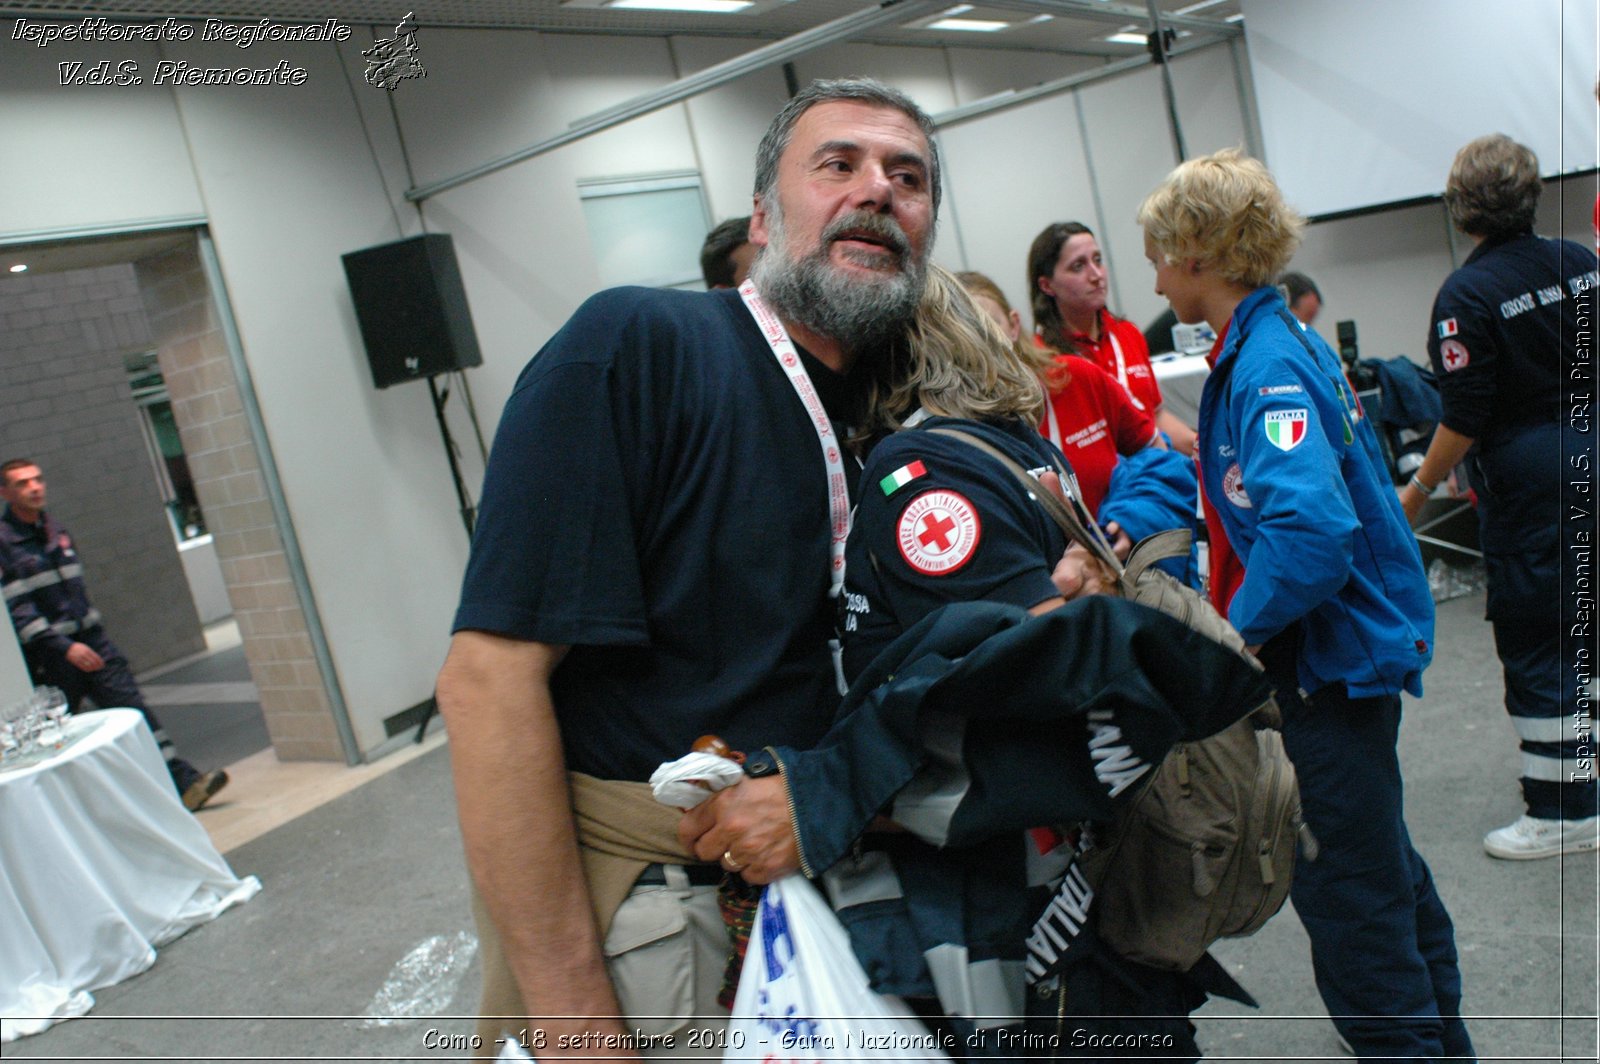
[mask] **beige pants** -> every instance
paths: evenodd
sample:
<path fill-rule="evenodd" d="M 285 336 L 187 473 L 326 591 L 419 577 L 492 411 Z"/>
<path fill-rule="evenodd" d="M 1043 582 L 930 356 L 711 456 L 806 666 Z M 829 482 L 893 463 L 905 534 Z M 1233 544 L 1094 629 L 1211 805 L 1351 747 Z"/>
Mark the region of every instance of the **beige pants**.
<path fill-rule="evenodd" d="M 667 885 L 635 886 L 614 916 L 604 943 L 608 969 L 630 1034 L 640 1035 L 643 1055 L 654 1058 L 721 1056 L 728 1011 L 715 1004 L 729 952 L 729 940 L 717 904 L 715 886 L 691 886 L 681 868 L 666 865 Z M 515 1035 L 522 1024 L 498 1019 L 502 1016 L 524 1016 L 525 1008 L 501 949 L 498 935 L 474 892 L 473 907 L 478 926 L 485 983 L 478 1032 L 484 1044 L 478 1055 L 491 1059 L 500 1051 L 494 1040 L 506 1032 Z M 538 1056 L 537 1047 L 529 1046 L 530 1055 Z"/>

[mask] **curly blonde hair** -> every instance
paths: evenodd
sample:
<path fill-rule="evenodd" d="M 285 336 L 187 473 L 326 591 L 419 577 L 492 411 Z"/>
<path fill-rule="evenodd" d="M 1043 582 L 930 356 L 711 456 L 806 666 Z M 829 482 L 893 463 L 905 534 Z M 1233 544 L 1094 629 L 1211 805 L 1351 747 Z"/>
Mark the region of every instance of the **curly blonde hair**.
<path fill-rule="evenodd" d="M 1136 220 L 1159 251 L 1171 262 L 1194 257 L 1226 280 L 1254 289 L 1270 283 L 1284 270 L 1300 242 L 1306 220 L 1286 204 L 1274 179 L 1262 163 L 1234 149 L 1227 149 L 1187 161 L 1176 167 L 1139 207 Z"/>
<path fill-rule="evenodd" d="M 911 325 L 891 356 L 874 366 L 866 388 L 866 412 L 857 439 L 895 430 L 920 406 L 935 415 L 986 421 L 1014 415 L 1035 424 L 1043 413 L 1044 393 L 1034 368 L 950 272 L 930 264 L 925 290 Z"/>

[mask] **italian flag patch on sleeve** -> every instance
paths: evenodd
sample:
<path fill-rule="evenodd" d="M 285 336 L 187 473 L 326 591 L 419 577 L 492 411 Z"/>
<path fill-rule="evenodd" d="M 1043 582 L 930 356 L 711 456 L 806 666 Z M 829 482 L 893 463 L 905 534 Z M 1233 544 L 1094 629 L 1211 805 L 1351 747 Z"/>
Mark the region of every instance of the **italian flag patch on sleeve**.
<path fill-rule="evenodd" d="M 1265 414 L 1264 425 L 1266 434 L 1270 442 L 1280 450 L 1287 451 L 1292 450 L 1304 439 L 1308 423 L 1308 410 L 1298 409 L 1269 411 Z"/>
<path fill-rule="evenodd" d="M 917 460 L 899 468 L 880 480 L 879 485 L 885 497 L 891 496 L 898 490 L 918 478 L 924 476 L 927 472 L 923 463 Z"/>

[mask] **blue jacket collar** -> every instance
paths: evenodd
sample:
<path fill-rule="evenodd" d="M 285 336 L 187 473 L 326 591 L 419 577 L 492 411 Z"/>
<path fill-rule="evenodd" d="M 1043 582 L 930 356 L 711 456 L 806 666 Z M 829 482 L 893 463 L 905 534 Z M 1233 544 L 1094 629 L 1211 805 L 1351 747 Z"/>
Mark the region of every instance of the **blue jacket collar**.
<path fill-rule="evenodd" d="M 1236 354 L 1249 330 L 1264 316 L 1273 314 L 1277 308 L 1284 306 L 1282 298 L 1275 286 L 1268 285 L 1257 289 L 1240 302 L 1232 316 L 1223 348 L 1215 362 L 1213 369 L 1219 368 Z"/>

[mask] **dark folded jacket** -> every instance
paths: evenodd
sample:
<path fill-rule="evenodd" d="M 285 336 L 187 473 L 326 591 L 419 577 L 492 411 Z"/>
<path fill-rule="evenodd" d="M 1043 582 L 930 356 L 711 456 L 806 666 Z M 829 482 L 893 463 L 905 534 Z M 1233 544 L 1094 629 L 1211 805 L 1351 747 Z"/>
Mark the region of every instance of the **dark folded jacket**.
<path fill-rule="evenodd" d="M 1267 700 L 1268 681 L 1244 659 L 1161 613 L 1117 598 L 1093 596 L 1035 618 L 1017 607 L 984 602 L 952 603 L 927 616 L 887 647 L 851 688 L 832 729 L 815 750 L 776 749 L 793 800 L 798 838 L 807 874 L 819 875 L 848 854 L 873 817 L 883 811 L 919 839 L 887 837 L 901 897 L 888 899 L 878 890 L 863 922 L 841 911 L 865 970 L 881 992 L 928 997 L 935 989 L 925 960 L 956 948 L 966 966 L 1002 961 L 1020 991 L 1020 962 L 1033 914 L 1027 895 L 1022 831 L 1032 827 L 1108 818 L 1146 767 L 1158 764 L 1172 744 L 1213 734 Z"/>

